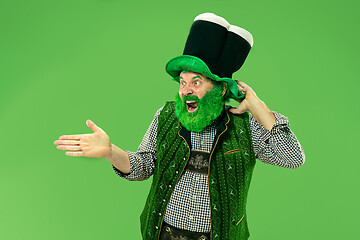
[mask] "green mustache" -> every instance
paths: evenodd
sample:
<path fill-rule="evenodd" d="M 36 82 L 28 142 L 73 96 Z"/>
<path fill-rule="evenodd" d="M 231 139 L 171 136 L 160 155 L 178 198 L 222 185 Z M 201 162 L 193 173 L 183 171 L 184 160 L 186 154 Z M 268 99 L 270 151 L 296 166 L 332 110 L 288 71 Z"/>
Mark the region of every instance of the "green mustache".
<path fill-rule="evenodd" d="M 198 102 L 200 99 L 195 95 L 191 95 L 187 96 L 183 96 L 182 102 L 183 100 L 183 102 L 187 101 L 194 100 Z"/>

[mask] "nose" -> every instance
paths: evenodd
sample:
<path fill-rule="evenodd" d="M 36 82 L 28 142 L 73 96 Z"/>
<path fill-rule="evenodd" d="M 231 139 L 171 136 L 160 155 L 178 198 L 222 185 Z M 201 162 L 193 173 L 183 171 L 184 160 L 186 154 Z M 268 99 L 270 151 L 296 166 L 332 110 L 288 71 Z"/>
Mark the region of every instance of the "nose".
<path fill-rule="evenodd" d="M 183 90 L 183 95 L 188 96 L 193 94 L 194 92 L 192 88 L 188 86 L 186 86 Z"/>

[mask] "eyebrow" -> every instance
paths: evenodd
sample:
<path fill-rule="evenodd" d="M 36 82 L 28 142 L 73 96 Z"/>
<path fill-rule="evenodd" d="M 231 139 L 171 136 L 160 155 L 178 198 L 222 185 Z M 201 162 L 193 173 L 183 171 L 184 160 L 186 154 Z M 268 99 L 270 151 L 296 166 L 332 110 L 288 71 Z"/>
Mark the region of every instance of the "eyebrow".
<path fill-rule="evenodd" d="M 191 80 L 198 78 L 201 80 L 204 80 L 200 77 L 202 76 L 196 75 L 198 76 L 194 76 Z M 180 75 L 180 79 L 184 79 L 181 77 Z"/>

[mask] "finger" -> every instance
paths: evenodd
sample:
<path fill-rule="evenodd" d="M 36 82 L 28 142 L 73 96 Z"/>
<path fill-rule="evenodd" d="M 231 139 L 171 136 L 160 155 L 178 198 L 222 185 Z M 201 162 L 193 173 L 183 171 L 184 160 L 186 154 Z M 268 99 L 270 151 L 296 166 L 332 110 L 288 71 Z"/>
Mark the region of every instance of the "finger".
<path fill-rule="evenodd" d="M 81 151 L 82 152 L 65 152 L 66 155 L 71 156 L 83 157 L 84 155 L 85 154 Z"/>
<path fill-rule="evenodd" d="M 241 114 L 245 112 L 244 110 L 236 109 L 231 109 L 228 111 L 234 114 Z"/>
<path fill-rule="evenodd" d="M 57 140 L 53 143 L 56 145 L 78 145 L 80 144 L 80 140 Z"/>
<path fill-rule="evenodd" d="M 238 85 L 243 86 L 243 82 L 239 81 L 240 80 L 235 80 Z"/>
<path fill-rule="evenodd" d="M 241 85 L 238 85 L 238 89 L 244 96 L 246 93 L 246 89 L 245 88 L 240 86 Z"/>
<path fill-rule="evenodd" d="M 82 136 L 87 135 L 85 134 L 79 134 L 75 135 L 63 135 L 58 138 L 61 140 L 80 140 Z"/>
<path fill-rule="evenodd" d="M 243 82 L 239 80 L 234 80 L 239 84 L 244 85 L 245 84 L 246 86 L 245 82 Z"/>
<path fill-rule="evenodd" d="M 91 120 L 87 120 L 86 123 L 89 128 L 95 132 L 98 132 L 103 130 L 99 127 L 93 122 Z"/>
<path fill-rule="evenodd" d="M 234 80 L 237 82 L 238 86 L 243 87 L 241 88 L 246 88 L 249 86 L 245 83 L 237 80 Z"/>
<path fill-rule="evenodd" d="M 245 89 L 245 87 L 242 82 L 236 80 L 239 91 L 244 91 Z"/>
<path fill-rule="evenodd" d="M 229 109 L 229 113 L 230 112 L 234 114 L 241 114 L 245 112 L 247 110 L 245 109 L 240 105 L 236 108 L 233 108 Z"/>
<path fill-rule="evenodd" d="M 58 144 L 57 149 L 61 150 L 74 151 L 81 151 L 81 147 L 79 146 L 71 146 L 59 145 Z"/>

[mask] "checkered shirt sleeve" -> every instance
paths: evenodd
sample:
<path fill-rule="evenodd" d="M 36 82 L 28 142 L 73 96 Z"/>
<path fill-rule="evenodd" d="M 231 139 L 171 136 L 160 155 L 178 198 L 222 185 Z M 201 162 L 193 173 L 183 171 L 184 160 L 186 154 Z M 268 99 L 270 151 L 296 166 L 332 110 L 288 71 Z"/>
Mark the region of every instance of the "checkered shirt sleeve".
<path fill-rule="evenodd" d="M 153 173 L 155 165 L 157 159 L 156 144 L 157 131 L 158 121 L 158 117 L 163 107 L 161 107 L 156 113 L 153 120 L 150 125 L 141 143 L 136 152 L 126 151 L 129 156 L 130 164 L 130 173 L 126 174 L 117 169 L 115 166 L 112 166 L 116 174 L 121 177 L 131 181 L 140 181 L 148 179 Z"/>
<path fill-rule="evenodd" d="M 262 162 L 282 167 L 289 168 L 296 168 L 304 164 L 305 160 L 305 156 L 304 151 L 302 147 L 294 134 L 289 127 L 289 123 L 288 118 L 279 113 L 273 111 L 275 118 L 275 123 L 270 131 L 265 128 L 250 114 L 250 125 L 253 145 L 256 157 Z"/>

